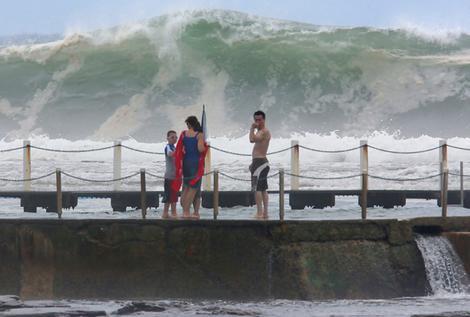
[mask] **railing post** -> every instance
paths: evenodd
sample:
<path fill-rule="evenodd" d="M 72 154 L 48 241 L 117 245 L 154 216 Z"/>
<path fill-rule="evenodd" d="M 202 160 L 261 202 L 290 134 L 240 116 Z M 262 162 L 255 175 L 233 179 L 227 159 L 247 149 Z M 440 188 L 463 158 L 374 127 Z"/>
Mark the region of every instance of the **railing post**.
<path fill-rule="evenodd" d="M 24 140 L 23 143 L 24 148 L 23 151 L 23 178 L 26 179 L 31 179 L 31 150 L 30 141 L 28 140 Z M 31 181 L 26 181 L 23 183 L 24 191 L 30 191 L 31 189 Z"/>
<path fill-rule="evenodd" d="M 61 218 L 62 214 L 62 193 L 61 174 L 61 169 L 59 168 L 57 169 L 56 170 L 56 197 L 57 211 L 59 219 Z"/>
<path fill-rule="evenodd" d="M 283 221 L 284 219 L 284 205 L 285 207 L 284 198 L 284 169 L 281 168 L 279 172 L 279 215 L 280 221 Z"/>
<path fill-rule="evenodd" d="M 121 175 L 122 157 L 122 152 L 121 141 L 115 141 L 114 144 L 113 166 L 113 179 L 118 179 L 122 177 Z M 121 181 L 114 181 L 113 184 L 114 191 L 119 191 L 121 188 Z"/>
<path fill-rule="evenodd" d="M 145 169 L 141 169 L 140 172 L 140 179 L 141 187 L 140 200 L 141 204 L 142 218 L 145 219 L 146 217 L 147 208 L 146 195 L 146 184 Z"/>
<path fill-rule="evenodd" d="M 464 204 L 464 174 L 463 161 L 460 161 L 460 201 L 462 207 Z"/>
<path fill-rule="evenodd" d="M 292 148 L 291 149 L 291 175 L 292 173 L 290 180 L 291 178 L 291 190 L 299 190 L 299 178 L 296 176 L 292 176 L 295 175 L 300 175 L 300 160 L 299 155 L 300 157 L 299 148 L 299 144 L 298 140 L 292 140 L 291 143 Z"/>
<path fill-rule="evenodd" d="M 447 140 L 440 140 L 439 143 L 440 149 L 439 153 L 440 171 L 440 189 L 442 192 L 443 186 L 443 174 L 445 169 L 448 169 Z"/>
<path fill-rule="evenodd" d="M 442 217 L 447 217 L 447 210 L 448 204 L 447 200 L 448 196 L 448 170 L 447 168 L 443 168 L 443 180 L 441 194 L 441 201 L 442 213 Z"/>
<path fill-rule="evenodd" d="M 204 178 L 204 191 L 210 191 L 212 186 L 211 181 L 211 175 L 207 173 L 209 173 L 211 169 L 211 150 L 209 140 L 207 143 L 208 147 L 207 152 L 205 157 L 204 174 L 206 174 Z"/>
<path fill-rule="evenodd" d="M 361 195 L 360 199 L 361 203 L 361 217 L 364 221 L 367 217 L 367 203 L 368 181 L 368 149 L 367 140 L 360 140 L 360 151 L 361 179 Z"/>
<path fill-rule="evenodd" d="M 219 173 L 218 169 L 214 169 L 213 178 L 213 187 L 214 185 L 213 192 L 213 219 L 216 220 L 217 220 L 218 215 L 219 211 Z"/>

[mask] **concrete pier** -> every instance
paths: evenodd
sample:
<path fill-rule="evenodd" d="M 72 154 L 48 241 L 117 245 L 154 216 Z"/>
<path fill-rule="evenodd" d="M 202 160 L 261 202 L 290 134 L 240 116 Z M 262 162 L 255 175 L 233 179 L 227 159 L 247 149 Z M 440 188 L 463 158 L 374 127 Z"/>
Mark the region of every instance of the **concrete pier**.
<path fill-rule="evenodd" d="M 76 220 L 42 219 L 38 220 L 0 219 L 0 294 L 17 294 L 24 298 L 50 299 L 55 298 L 121 299 L 154 298 L 262 299 L 273 298 L 300 299 L 336 299 L 387 298 L 425 295 L 427 284 L 423 261 L 413 238 L 413 230 L 417 228 L 436 227 L 445 232 L 470 230 L 470 218 L 448 218 L 443 220 L 439 218 L 424 218 L 406 221 L 386 220 L 374 221 L 187 221 L 137 220 Z"/>
<path fill-rule="evenodd" d="M 452 244 L 453 244 L 454 248 L 462 261 L 468 274 L 470 274 L 470 231 L 465 232 L 449 232 L 445 234 Z"/>

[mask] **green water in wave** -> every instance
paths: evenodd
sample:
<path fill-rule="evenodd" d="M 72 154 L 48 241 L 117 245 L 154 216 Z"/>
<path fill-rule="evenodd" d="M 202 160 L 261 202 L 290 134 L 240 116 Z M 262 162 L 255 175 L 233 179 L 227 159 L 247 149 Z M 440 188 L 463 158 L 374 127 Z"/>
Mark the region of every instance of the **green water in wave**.
<path fill-rule="evenodd" d="M 151 139 L 170 128 L 183 128 L 183 118 L 194 113 L 199 114 L 202 103 L 207 103 L 211 134 L 244 134 L 251 113 L 259 108 L 266 110 L 271 125 L 278 134 L 287 135 L 294 131 L 327 132 L 337 130 L 341 133 L 358 135 L 377 130 L 402 131 L 406 136 L 425 133 L 437 136 L 464 136 L 469 127 L 470 113 L 467 104 L 470 97 L 470 36 L 466 34 L 424 35 L 402 30 L 381 30 L 365 28 L 329 28 L 249 16 L 241 13 L 226 11 L 196 11 L 163 16 L 142 23 L 68 36 L 64 40 L 43 45 L 6 46 L 0 49 L 0 134 L 11 138 L 24 137 L 32 133 L 46 133 L 53 137 L 111 139 L 130 136 L 143 140 Z M 441 122 L 444 114 L 449 122 Z"/>

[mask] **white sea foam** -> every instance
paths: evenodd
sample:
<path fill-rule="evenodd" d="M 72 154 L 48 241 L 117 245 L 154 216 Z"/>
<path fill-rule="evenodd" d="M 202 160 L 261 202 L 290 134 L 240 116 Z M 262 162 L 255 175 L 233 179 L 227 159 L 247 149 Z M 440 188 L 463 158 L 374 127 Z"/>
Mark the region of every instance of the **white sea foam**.
<path fill-rule="evenodd" d="M 438 26 L 428 26 L 408 21 L 401 21 L 396 24 L 396 29 L 405 31 L 411 36 L 417 36 L 425 40 L 432 42 L 436 42 L 444 44 L 456 44 L 462 35 L 467 34 L 465 30 L 459 27 L 450 28 L 446 27 Z"/>

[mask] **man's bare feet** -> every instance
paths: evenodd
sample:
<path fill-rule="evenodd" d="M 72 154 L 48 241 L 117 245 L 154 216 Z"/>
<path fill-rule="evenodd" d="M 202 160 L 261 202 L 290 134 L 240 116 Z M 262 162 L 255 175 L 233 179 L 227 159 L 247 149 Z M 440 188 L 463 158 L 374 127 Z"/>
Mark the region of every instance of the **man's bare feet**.
<path fill-rule="evenodd" d="M 269 219 L 268 213 L 266 212 L 264 212 L 261 217 L 261 219 L 267 220 L 268 219 Z"/>
<path fill-rule="evenodd" d="M 169 219 L 170 217 L 168 213 L 163 213 L 161 217 L 163 219 Z"/>
<path fill-rule="evenodd" d="M 199 220 L 200 218 L 200 214 L 198 213 L 193 213 L 191 217 L 192 219 L 196 219 Z"/>

